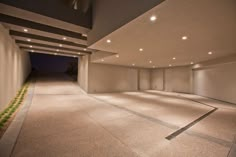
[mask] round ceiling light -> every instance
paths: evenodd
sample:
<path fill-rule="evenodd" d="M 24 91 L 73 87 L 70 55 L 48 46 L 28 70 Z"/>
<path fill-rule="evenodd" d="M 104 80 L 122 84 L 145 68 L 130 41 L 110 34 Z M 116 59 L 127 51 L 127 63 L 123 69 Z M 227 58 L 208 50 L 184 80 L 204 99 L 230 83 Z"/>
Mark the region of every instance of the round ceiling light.
<path fill-rule="evenodd" d="M 154 15 L 150 17 L 150 21 L 154 22 L 155 20 L 156 22 L 156 18 L 157 19 L 155 15 Z"/>
<path fill-rule="evenodd" d="M 183 40 L 187 40 L 189 38 L 187 36 L 183 36 L 182 39 Z"/>

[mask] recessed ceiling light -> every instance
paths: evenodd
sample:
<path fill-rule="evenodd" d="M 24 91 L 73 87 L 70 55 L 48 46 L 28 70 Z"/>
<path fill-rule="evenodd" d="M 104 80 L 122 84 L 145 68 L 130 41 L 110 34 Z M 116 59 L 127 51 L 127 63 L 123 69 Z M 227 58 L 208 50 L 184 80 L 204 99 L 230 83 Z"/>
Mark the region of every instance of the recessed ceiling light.
<path fill-rule="evenodd" d="M 143 50 L 143 48 L 140 48 L 139 51 L 142 52 Z"/>
<path fill-rule="evenodd" d="M 177 58 L 174 57 L 171 59 L 175 60 Z"/>
<path fill-rule="evenodd" d="M 119 58 L 119 55 L 116 55 L 116 58 Z"/>
<path fill-rule="evenodd" d="M 155 68 L 155 66 L 152 67 Z"/>
<path fill-rule="evenodd" d="M 87 51 L 87 49 L 85 48 L 82 50 Z"/>
<path fill-rule="evenodd" d="M 169 64 L 170 67 L 173 65 Z"/>
<path fill-rule="evenodd" d="M 155 21 L 157 19 L 155 15 L 154 15 L 150 17 L 150 21 Z"/>
<path fill-rule="evenodd" d="M 79 52 L 78 54 L 80 55 L 82 53 Z"/>
<path fill-rule="evenodd" d="M 54 53 L 54 55 L 57 55 L 57 53 Z"/>
<path fill-rule="evenodd" d="M 59 44 L 59 47 L 62 47 L 62 44 Z"/>
<path fill-rule="evenodd" d="M 59 49 L 55 50 L 58 52 L 59 52 Z"/>
<path fill-rule="evenodd" d="M 133 63 L 132 66 L 135 66 L 135 63 Z"/>
<path fill-rule="evenodd" d="M 213 55 L 212 54 L 211 50 L 210 52 L 208 52 L 209 55 Z"/>
<path fill-rule="evenodd" d="M 76 58 L 76 56 L 72 56 L 75 58 Z"/>
<path fill-rule="evenodd" d="M 110 39 L 106 39 L 108 40 L 105 42 L 110 43 L 111 43 L 111 40 Z"/>
<path fill-rule="evenodd" d="M 30 40 L 32 39 L 27 39 L 28 42 L 32 41 Z"/>
<path fill-rule="evenodd" d="M 152 63 L 151 59 L 149 62 L 150 63 Z"/>
<path fill-rule="evenodd" d="M 194 64 L 194 62 L 189 63 L 192 64 Z"/>
<path fill-rule="evenodd" d="M 28 47 L 32 48 L 34 46 L 31 45 Z"/>
<path fill-rule="evenodd" d="M 25 32 L 29 32 L 27 31 L 29 30 L 24 28 L 23 31 Z"/>
<path fill-rule="evenodd" d="M 187 36 L 183 36 L 182 39 L 183 40 L 187 40 L 189 38 Z"/>
<path fill-rule="evenodd" d="M 63 36 L 63 40 L 66 40 L 68 38 L 64 37 Z"/>
<path fill-rule="evenodd" d="M 104 59 L 100 60 L 103 62 L 104 62 Z"/>
<path fill-rule="evenodd" d="M 31 52 L 34 52 L 34 50 L 31 50 Z"/>

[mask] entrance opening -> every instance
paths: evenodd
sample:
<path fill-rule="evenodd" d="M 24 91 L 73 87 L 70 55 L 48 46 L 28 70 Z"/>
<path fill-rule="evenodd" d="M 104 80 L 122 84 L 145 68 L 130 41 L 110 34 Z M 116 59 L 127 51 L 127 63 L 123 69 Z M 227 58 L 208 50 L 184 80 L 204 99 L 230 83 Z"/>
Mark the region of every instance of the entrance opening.
<path fill-rule="evenodd" d="M 66 74 L 71 77 L 72 77 L 74 81 L 77 81 L 78 67 L 78 57 L 69 57 L 56 55 L 52 55 L 37 53 L 31 53 L 30 56 L 32 68 L 32 72 L 39 74 L 47 74 L 58 73 L 62 73 Z"/>

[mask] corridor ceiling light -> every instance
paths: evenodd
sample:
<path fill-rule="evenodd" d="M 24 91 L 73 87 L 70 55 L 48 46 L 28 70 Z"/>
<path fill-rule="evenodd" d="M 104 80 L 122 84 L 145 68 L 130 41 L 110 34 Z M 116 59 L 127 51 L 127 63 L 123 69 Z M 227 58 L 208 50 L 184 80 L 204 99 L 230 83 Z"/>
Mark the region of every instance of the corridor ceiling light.
<path fill-rule="evenodd" d="M 151 59 L 149 62 L 150 63 L 152 63 Z"/>
<path fill-rule="evenodd" d="M 169 64 L 169 68 L 170 67 L 173 65 Z"/>
<path fill-rule="evenodd" d="M 213 55 L 212 54 L 211 50 L 210 52 L 208 52 L 209 55 Z"/>
<path fill-rule="evenodd" d="M 87 34 L 82 34 L 82 36 L 87 37 Z"/>
<path fill-rule="evenodd" d="M 24 28 L 23 31 L 25 32 L 29 32 L 27 31 L 29 30 Z"/>
<path fill-rule="evenodd" d="M 63 36 L 63 40 L 66 40 L 68 38 L 64 37 Z"/>
<path fill-rule="evenodd" d="M 59 49 L 55 50 L 58 52 L 59 52 Z"/>
<path fill-rule="evenodd" d="M 194 62 L 189 63 L 192 64 L 194 64 Z"/>
<path fill-rule="evenodd" d="M 30 40 L 32 39 L 27 39 L 28 42 L 32 41 Z"/>
<path fill-rule="evenodd" d="M 183 40 L 187 40 L 189 38 L 187 36 L 183 36 L 182 39 Z"/>
<path fill-rule="evenodd" d="M 143 50 L 143 48 L 140 48 L 139 51 L 142 52 Z"/>
<path fill-rule="evenodd" d="M 59 44 L 59 47 L 62 47 L 62 44 Z"/>
<path fill-rule="evenodd" d="M 156 22 L 156 18 L 157 19 L 155 15 L 154 15 L 150 17 L 150 21 L 154 22 L 155 20 Z"/>
<path fill-rule="evenodd" d="M 110 39 L 106 39 L 108 40 L 105 42 L 110 43 L 111 43 L 111 40 Z"/>
<path fill-rule="evenodd" d="M 32 48 L 34 46 L 31 45 L 28 47 Z"/>
<path fill-rule="evenodd" d="M 116 58 L 119 58 L 119 55 L 116 55 Z"/>
<path fill-rule="evenodd" d="M 177 58 L 174 57 L 171 59 L 175 60 Z"/>

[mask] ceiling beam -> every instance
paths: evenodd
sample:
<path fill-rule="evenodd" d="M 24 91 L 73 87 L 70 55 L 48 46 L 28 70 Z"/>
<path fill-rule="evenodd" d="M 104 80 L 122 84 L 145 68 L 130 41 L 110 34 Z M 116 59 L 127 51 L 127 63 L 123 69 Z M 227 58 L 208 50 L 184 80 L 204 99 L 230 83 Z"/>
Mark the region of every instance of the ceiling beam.
<path fill-rule="evenodd" d="M 75 49 L 62 47 L 49 45 L 45 44 L 31 42 L 19 40 L 16 40 L 14 41 L 18 44 L 23 44 L 27 45 L 38 46 L 48 48 L 63 50 L 75 52 L 80 52 L 86 54 L 92 54 L 92 52 L 88 51 L 86 51 Z"/>
<path fill-rule="evenodd" d="M 51 55 L 60 56 L 71 57 L 76 58 L 77 56 L 77 58 L 81 56 L 82 55 L 70 55 L 58 53 L 57 54 L 53 53 L 46 52 L 36 51 L 35 52 L 31 52 L 29 53 L 36 54 L 42 54 Z M 24 51 L 25 51 L 25 50 L 24 49 Z M 27 50 L 26 51 L 27 53 Z"/>
<path fill-rule="evenodd" d="M 62 54 L 74 56 L 83 56 L 83 54 L 77 54 L 69 53 L 61 51 L 58 52 L 55 50 L 56 51 L 50 50 L 45 49 L 37 48 L 32 49 L 34 50 L 34 52 L 40 51 L 38 52 L 43 52 L 48 53 L 46 52 L 51 53 L 53 53 Z M 20 46 L 20 49 L 30 52 L 32 51 L 30 50 L 31 48 L 24 46 Z"/>
<path fill-rule="evenodd" d="M 66 45 L 74 46 L 82 48 L 87 48 L 87 46 L 82 44 L 78 44 L 73 42 L 62 40 L 57 39 L 43 36 L 33 34 L 22 32 L 17 31 L 13 30 L 10 30 L 10 35 L 15 36 L 23 37 L 33 39 L 41 40 L 55 43 Z"/>
<path fill-rule="evenodd" d="M 3 22 L 20 26 L 27 28 L 35 29 L 38 30 L 52 33 L 57 34 L 59 34 L 63 36 L 66 36 L 79 39 L 86 40 L 88 38 L 81 35 L 83 34 L 70 31 L 55 27 L 50 26 L 35 22 L 19 18 L 7 15 L 0 13 L 0 21 Z"/>

